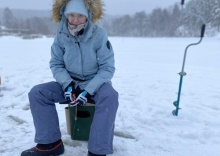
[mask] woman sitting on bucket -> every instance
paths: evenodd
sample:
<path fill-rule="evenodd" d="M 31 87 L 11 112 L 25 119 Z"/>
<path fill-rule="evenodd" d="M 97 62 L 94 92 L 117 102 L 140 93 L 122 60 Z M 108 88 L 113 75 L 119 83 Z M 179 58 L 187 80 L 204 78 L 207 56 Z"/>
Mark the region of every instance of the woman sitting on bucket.
<path fill-rule="evenodd" d="M 82 106 L 86 103 L 88 98 L 94 100 L 96 105 L 88 143 L 88 156 L 103 156 L 113 153 L 113 136 L 115 119 L 118 106 L 118 94 L 111 85 L 111 80 L 115 72 L 114 59 L 114 52 L 104 29 L 94 23 L 101 18 L 103 7 L 101 0 L 55 0 L 53 7 L 53 19 L 59 23 L 55 37 L 51 49 L 51 54 L 50 67 L 56 82 L 50 82 L 34 86 L 30 91 L 28 95 L 29 96 L 30 106 L 36 132 L 35 137 L 36 146 L 21 153 L 21 156 L 56 156 L 64 153 L 64 145 L 62 141 L 57 112 L 56 110 L 55 103 L 65 100 L 64 94 L 70 86 L 72 90 L 71 94 L 78 95 L 75 99 L 75 103 Z"/>

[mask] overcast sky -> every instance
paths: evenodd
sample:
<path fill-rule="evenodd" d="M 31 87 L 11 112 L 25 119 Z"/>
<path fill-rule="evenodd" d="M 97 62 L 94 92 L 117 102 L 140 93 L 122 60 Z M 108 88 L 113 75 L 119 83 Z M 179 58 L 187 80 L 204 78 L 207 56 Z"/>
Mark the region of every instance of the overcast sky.
<path fill-rule="evenodd" d="M 148 13 L 153 9 L 159 7 L 163 7 L 161 8 L 167 7 L 174 4 L 176 2 L 180 4 L 181 0 L 103 0 L 103 1 L 105 5 L 105 13 L 108 14 L 113 15 L 117 15 L 134 14 L 135 12 L 144 11 Z M 53 0 L 0 0 L 0 8 L 3 8 L 8 7 L 12 9 L 27 9 L 46 10 L 51 10 L 51 7 L 53 3 Z"/>

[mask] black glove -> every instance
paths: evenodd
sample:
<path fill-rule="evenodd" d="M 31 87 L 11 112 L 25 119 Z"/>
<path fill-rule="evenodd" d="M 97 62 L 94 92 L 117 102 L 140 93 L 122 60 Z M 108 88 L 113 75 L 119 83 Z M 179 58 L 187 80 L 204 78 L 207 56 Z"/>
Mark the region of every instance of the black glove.
<path fill-rule="evenodd" d="M 88 100 L 88 98 L 92 97 L 91 96 L 87 91 L 83 90 L 78 96 L 75 101 L 76 102 L 71 102 L 70 106 L 71 105 L 72 106 L 76 106 L 77 105 L 81 106 L 85 105 Z"/>
<path fill-rule="evenodd" d="M 73 96 L 75 93 L 76 92 L 75 88 L 74 84 L 75 86 L 74 82 L 71 82 L 65 89 L 64 95 L 66 100 L 69 100 L 70 102 L 74 101 L 74 96 Z"/>

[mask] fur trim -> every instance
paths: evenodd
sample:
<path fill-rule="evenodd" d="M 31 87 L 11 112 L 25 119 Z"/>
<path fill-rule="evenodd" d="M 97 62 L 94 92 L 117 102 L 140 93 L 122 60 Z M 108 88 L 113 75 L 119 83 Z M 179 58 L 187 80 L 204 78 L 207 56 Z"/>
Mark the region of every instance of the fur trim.
<path fill-rule="evenodd" d="M 93 23 L 95 23 L 100 19 L 102 18 L 103 14 L 103 8 L 104 4 L 103 4 L 102 0 L 84 0 L 85 4 L 87 8 L 90 12 L 92 15 L 92 19 L 91 19 Z M 61 9 L 70 1 L 68 0 L 54 0 L 54 2 L 52 10 L 52 17 L 55 22 L 58 23 L 61 21 Z"/>

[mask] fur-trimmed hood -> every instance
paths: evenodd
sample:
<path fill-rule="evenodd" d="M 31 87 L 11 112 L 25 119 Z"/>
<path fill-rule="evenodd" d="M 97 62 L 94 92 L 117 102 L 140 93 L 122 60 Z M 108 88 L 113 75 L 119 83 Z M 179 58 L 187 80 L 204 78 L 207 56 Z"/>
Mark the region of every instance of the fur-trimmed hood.
<path fill-rule="evenodd" d="M 102 0 L 84 0 L 85 4 L 87 8 L 91 14 L 92 18 L 91 16 L 91 20 L 94 24 L 95 23 L 103 16 L 103 5 L 104 7 Z M 52 14 L 53 20 L 57 23 L 59 23 L 60 22 L 62 17 L 63 11 L 66 5 L 70 0 L 54 0 L 54 2 L 52 10 Z"/>

